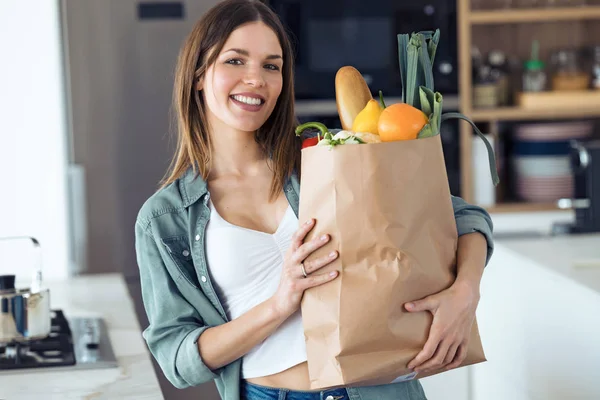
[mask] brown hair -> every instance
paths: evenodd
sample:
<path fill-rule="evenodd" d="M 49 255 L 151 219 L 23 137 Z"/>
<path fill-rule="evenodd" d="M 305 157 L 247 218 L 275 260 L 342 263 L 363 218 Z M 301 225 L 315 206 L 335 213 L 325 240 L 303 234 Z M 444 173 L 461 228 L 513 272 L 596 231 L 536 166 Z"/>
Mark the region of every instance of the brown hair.
<path fill-rule="evenodd" d="M 161 184 L 161 188 L 181 177 L 190 167 L 206 181 L 211 168 L 212 152 L 205 107 L 201 93 L 196 88 L 196 82 L 205 75 L 207 68 L 214 63 L 230 34 L 241 25 L 252 22 L 261 21 L 271 28 L 277 36 L 283 52 L 282 90 L 272 113 L 264 124 L 255 132 L 255 139 L 270 161 L 274 176 L 271 188 L 270 198 L 274 201 L 280 193 L 286 180 L 295 169 L 299 173 L 300 153 L 300 143 L 294 135 L 294 130 L 298 123 L 294 111 L 293 60 L 293 50 L 285 30 L 276 14 L 266 5 L 256 0 L 226 0 L 213 7 L 197 22 L 181 48 L 176 67 L 173 97 L 173 104 L 178 133 L 177 149 L 168 172 Z"/>

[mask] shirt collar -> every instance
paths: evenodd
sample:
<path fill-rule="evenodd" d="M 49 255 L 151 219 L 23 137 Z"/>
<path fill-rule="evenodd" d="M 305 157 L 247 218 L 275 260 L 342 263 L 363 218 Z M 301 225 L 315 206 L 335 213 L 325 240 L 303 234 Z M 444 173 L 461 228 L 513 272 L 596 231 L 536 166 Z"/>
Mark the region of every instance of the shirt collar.
<path fill-rule="evenodd" d="M 193 168 L 189 168 L 183 176 L 179 180 L 179 186 L 182 197 L 184 207 L 188 207 L 197 201 L 208 192 L 207 185 L 198 172 L 194 172 Z"/>

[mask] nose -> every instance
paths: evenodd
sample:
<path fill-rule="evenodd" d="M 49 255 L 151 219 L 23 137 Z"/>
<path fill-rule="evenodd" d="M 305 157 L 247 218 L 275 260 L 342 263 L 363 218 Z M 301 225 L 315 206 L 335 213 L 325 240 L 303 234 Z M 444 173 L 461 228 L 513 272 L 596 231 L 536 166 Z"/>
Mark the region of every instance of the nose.
<path fill-rule="evenodd" d="M 263 76 L 262 75 L 262 69 L 260 68 L 248 68 L 247 72 L 244 77 L 244 83 L 250 85 L 254 87 L 261 87 L 265 85 L 265 80 Z"/>

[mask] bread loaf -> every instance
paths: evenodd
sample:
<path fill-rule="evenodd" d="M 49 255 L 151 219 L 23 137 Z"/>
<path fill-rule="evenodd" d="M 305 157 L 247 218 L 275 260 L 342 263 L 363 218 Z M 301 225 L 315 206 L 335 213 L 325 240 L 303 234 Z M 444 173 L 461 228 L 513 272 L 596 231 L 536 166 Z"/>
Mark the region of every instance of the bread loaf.
<path fill-rule="evenodd" d="M 344 66 L 337 71 L 335 81 L 336 105 L 343 130 L 351 130 L 356 115 L 365 107 L 367 103 L 372 97 L 369 87 L 360 73 L 357 69 L 351 66 Z"/>

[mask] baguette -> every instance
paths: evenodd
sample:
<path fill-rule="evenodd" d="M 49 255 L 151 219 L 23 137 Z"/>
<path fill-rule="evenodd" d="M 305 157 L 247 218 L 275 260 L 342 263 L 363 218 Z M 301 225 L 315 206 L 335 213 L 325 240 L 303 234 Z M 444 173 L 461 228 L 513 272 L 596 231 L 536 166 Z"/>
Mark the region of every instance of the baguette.
<path fill-rule="evenodd" d="M 337 72 L 335 78 L 335 83 L 336 105 L 343 130 L 351 130 L 355 117 L 366 105 L 368 101 L 372 99 L 371 91 L 364 79 L 358 70 L 351 66 L 343 66 Z"/>

